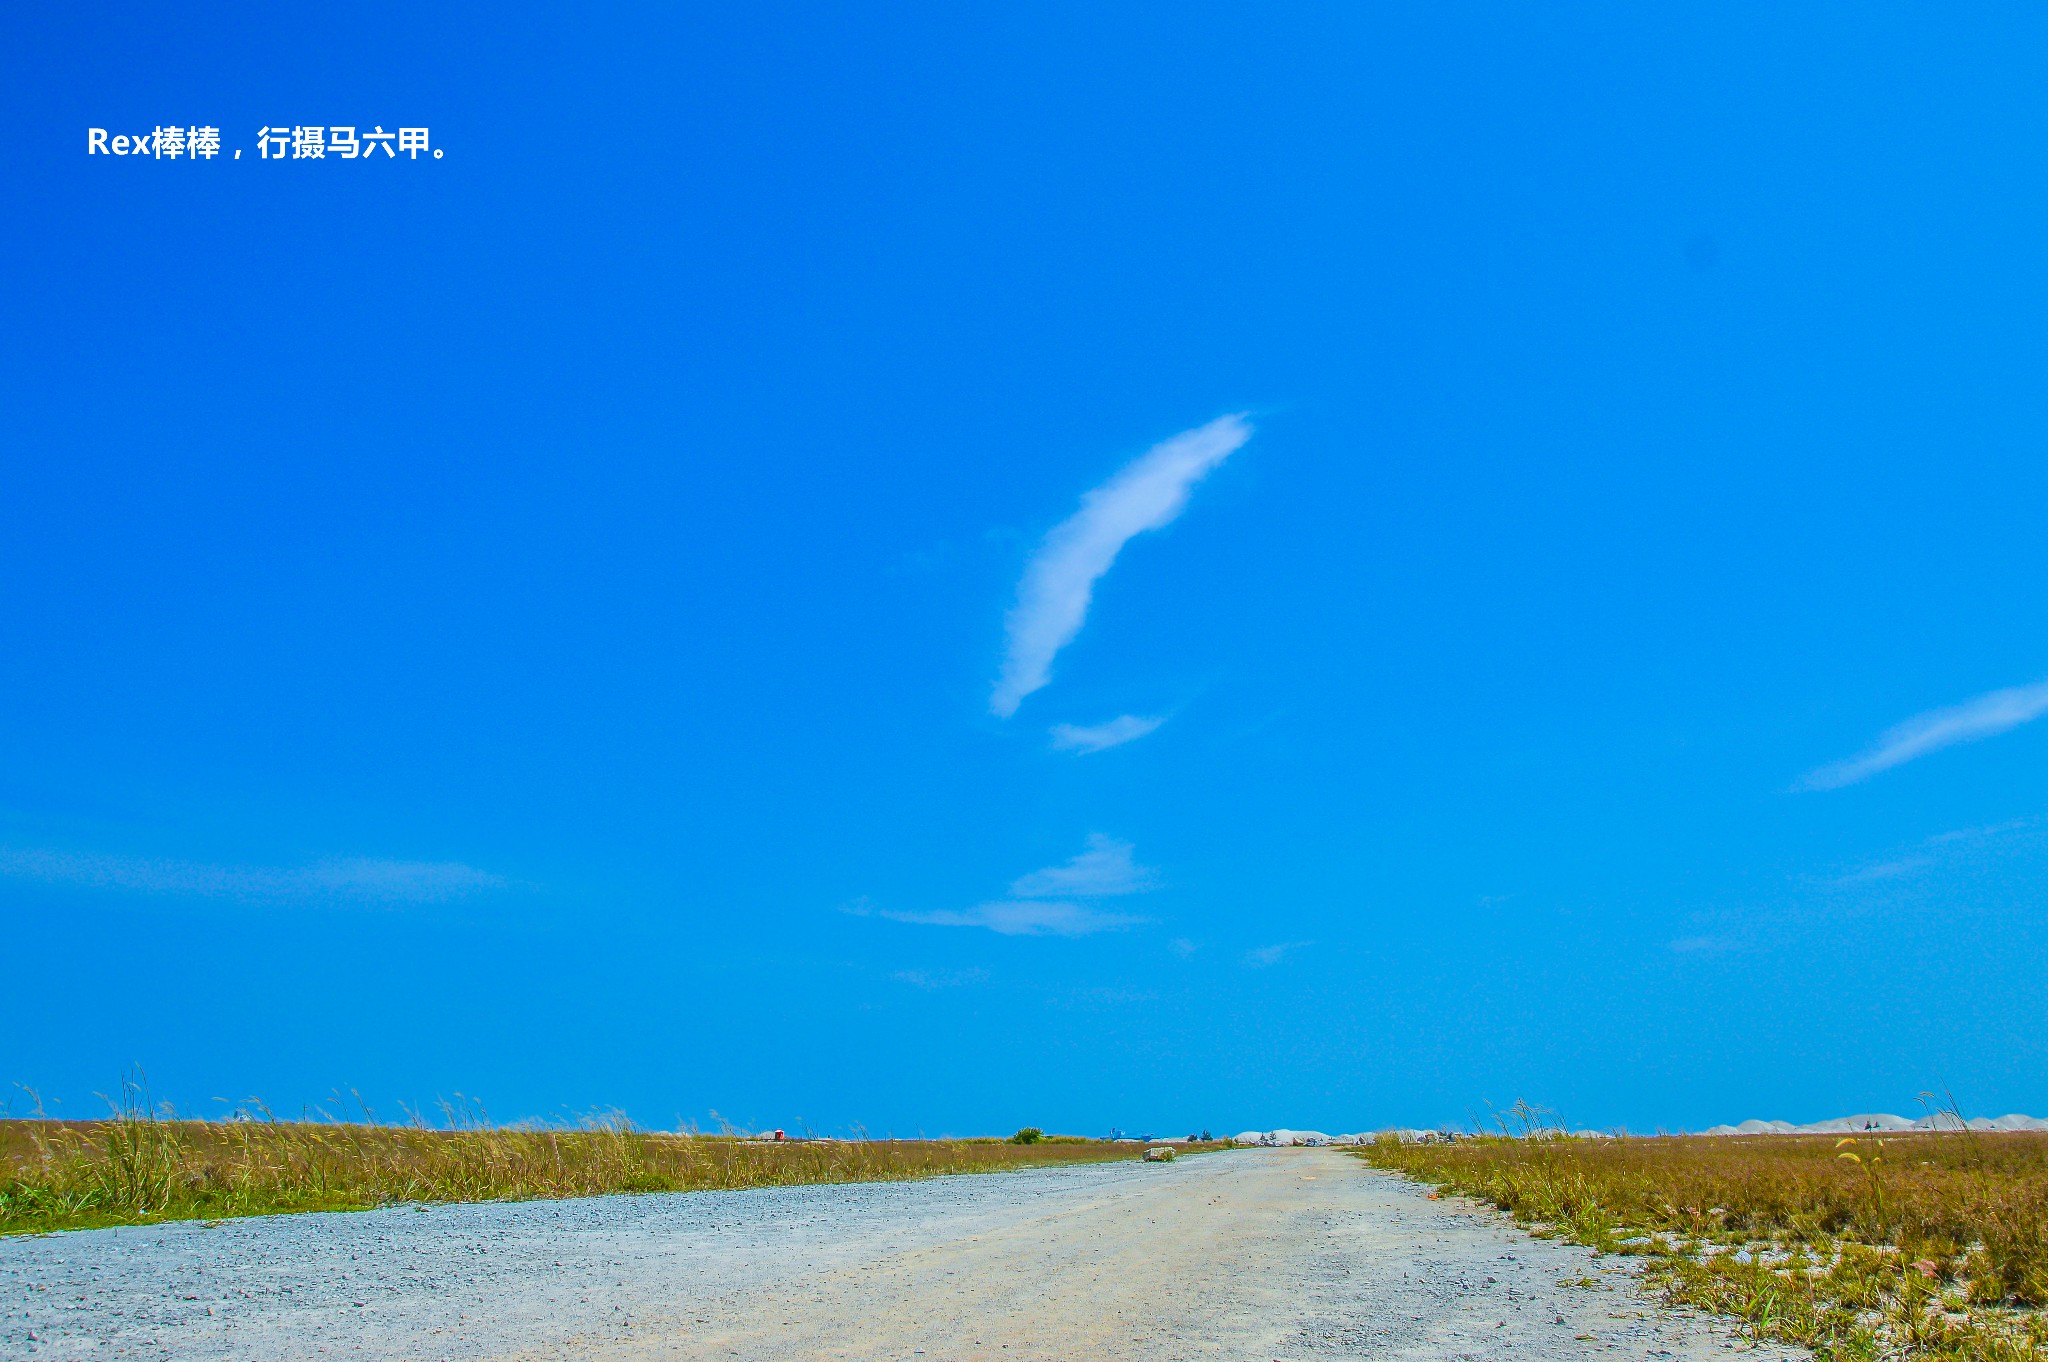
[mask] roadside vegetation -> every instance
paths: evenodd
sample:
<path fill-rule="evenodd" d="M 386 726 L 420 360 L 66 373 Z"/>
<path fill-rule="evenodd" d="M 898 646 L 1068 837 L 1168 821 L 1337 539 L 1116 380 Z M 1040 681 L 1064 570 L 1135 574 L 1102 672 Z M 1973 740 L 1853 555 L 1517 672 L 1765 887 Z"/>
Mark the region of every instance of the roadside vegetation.
<path fill-rule="evenodd" d="M 887 1180 L 1137 1158 L 1130 1145 L 1051 1136 L 1024 1145 L 1007 1139 L 885 1140 L 763 1139 L 729 1131 L 715 1134 L 656 1133 L 637 1128 L 619 1115 L 601 1115 L 550 1126 L 494 1126 L 473 1110 L 443 1108 L 440 1123 L 381 1124 L 370 1120 L 277 1120 L 258 1107 L 221 1121 L 188 1120 L 150 1106 L 139 1089 L 130 1087 L 106 1119 L 74 1121 L 37 1118 L 0 1120 L 0 1234 L 304 1211 L 356 1210 L 384 1206 Z"/>
<path fill-rule="evenodd" d="M 1610 1138 L 1564 1138 L 1536 1109 L 1521 1106 L 1515 1133 L 1437 1143 L 1402 1143 L 1388 1136 L 1357 1152 L 1368 1161 L 1451 1193 L 1488 1201 L 1543 1237 L 1562 1237 L 1604 1252 L 1645 1256 L 1650 1280 L 1670 1301 L 1738 1317 L 1755 1336 L 1804 1345 L 1824 1359 L 1984 1359 L 1988 1362 L 2048 1362 L 2048 1134 L 1951 1131 L 1899 1135 Z"/>

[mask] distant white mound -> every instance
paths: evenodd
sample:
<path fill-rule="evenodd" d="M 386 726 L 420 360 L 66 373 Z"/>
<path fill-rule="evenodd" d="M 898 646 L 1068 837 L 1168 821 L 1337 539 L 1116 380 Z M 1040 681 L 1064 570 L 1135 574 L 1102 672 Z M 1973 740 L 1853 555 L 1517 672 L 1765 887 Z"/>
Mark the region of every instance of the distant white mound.
<path fill-rule="evenodd" d="M 1959 1130 L 1964 1128 L 1981 1132 L 2048 1131 L 2048 1118 L 2012 1114 L 1996 1118 L 1972 1118 L 1963 1123 L 1948 1112 L 1913 1120 L 1885 1113 L 1866 1113 L 1799 1125 L 1783 1121 L 1747 1120 L 1735 1125 L 1717 1125 L 1701 1133 L 1711 1136 L 1788 1135 L 1852 1135 Z M 1240 1147 L 1302 1147 L 1355 1146 L 1373 1143 L 1375 1134 L 1326 1134 L 1317 1130 L 1278 1129 L 1241 1131 L 1230 1142 Z M 1448 1130 L 1396 1129 L 1380 1132 L 1404 1143 L 1446 1143 L 1472 1138 L 1471 1134 Z M 1569 1131 L 1559 1130 L 1537 1132 L 1536 1139 L 1609 1139 L 1612 1134 L 1586 1129 Z"/>
<path fill-rule="evenodd" d="M 1797 1125 L 1782 1121 L 1747 1120 L 1735 1125 L 1718 1125 L 1702 1133 L 1712 1136 L 1733 1136 L 1775 1134 L 1851 1135 L 1870 1133 L 1955 1130 L 1964 1128 L 1987 1132 L 2016 1131 L 2048 1131 L 2048 1119 L 2016 1114 L 1993 1118 L 1972 1118 L 1962 1123 L 1952 1114 L 1943 1112 L 1913 1120 L 1890 1114 L 1868 1113 Z"/>

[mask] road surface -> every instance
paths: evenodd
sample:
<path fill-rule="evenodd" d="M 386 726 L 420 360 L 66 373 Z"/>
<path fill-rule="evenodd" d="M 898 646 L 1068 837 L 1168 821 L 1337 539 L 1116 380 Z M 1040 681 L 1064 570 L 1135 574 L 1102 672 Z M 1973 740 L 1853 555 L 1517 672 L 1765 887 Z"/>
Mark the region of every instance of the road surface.
<path fill-rule="evenodd" d="M 1124 1163 L 894 1183 L 389 1210 L 93 1231 L 0 1241 L 0 1357 L 278 1361 L 282 1359 L 591 1359 L 601 1362 L 714 1359 L 988 1360 L 1373 1359 L 1679 1359 L 1803 1357 L 1776 1345 L 1748 1351 L 1727 1326 L 1656 1307 L 1639 1291 L 1628 1262 L 1526 1237 L 1489 1211 L 1456 1200 L 1430 1201 L 1418 1187 L 1334 1150 L 1237 1150 L 1158 1164 Z"/>

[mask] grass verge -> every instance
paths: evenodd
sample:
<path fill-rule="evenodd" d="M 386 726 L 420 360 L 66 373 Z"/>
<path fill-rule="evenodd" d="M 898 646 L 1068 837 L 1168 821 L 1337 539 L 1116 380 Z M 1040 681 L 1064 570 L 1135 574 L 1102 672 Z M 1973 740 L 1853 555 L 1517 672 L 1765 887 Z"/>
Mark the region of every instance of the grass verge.
<path fill-rule="evenodd" d="M 556 1127 L 494 1127 L 475 1121 L 457 1128 L 267 1119 L 197 1121 L 132 1107 L 101 1121 L 0 1120 L 0 1235 L 303 1211 L 356 1210 L 401 1203 L 444 1203 L 887 1180 L 1137 1158 L 1138 1150 L 1102 1141 L 1055 1138 L 1025 1144 L 993 1139 L 935 1140 L 768 1141 L 730 1136 L 643 1132 L 622 1118 L 600 1117 Z"/>
<path fill-rule="evenodd" d="M 1443 1144 L 1402 1144 L 1388 1138 L 1357 1151 L 1365 1160 L 1449 1192 L 1490 1202 L 1540 1236 L 1564 1238 L 1601 1251 L 1645 1256 L 1649 1279 L 1670 1301 L 1738 1317 L 1753 1335 L 1803 1345 L 1825 1359 L 1983 1359 L 1989 1362 L 2048 1361 L 2048 1135 L 1947 1132 L 1881 1137 L 1682 1137 L 1591 1139 L 1485 1137 Z"/>

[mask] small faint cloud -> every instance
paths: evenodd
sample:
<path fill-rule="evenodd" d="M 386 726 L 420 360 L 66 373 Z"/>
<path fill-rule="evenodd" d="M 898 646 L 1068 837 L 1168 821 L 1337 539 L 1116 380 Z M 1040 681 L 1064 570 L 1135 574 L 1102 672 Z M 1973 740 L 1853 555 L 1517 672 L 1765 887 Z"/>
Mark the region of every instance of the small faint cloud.
<path fill-rule="evenodd" d="M 1734 949 L 1734 942 L 1724 937 L 1709 935 L 1697 935 L 1673 939 L 1668 944 L 1668 948 L 1675 953 L 1684 954 L 1721 953 Z"/>
<path fill-rule="evenodd" d="M 324 891 L 373 899 L 409 902 L 438 901 L 505 887 L 510 883 L 503 877 L 460 863 L 404 861 L 364 858 L 321 861 L 303 873 L 303 882 Z"/>
<path fill-rule="evenodd" d="M 1177 956 L 1183 959 L 1192 958 L 1199 949 L 1199 943 L 1187 938 L 1176 938 L 1168 943 L 1168 949 Z"/>
<path fill-rule="evenodd" d="M 0 848 L 0 875 L 66 886 L 176 897 L 217 898 L 244 901 L 342 901 L 389 904 L 411 904 L 439 902 L 510 887 L 509 879 L 464 864 L 369 858 L 328 859 L 297 867 L 239 866 L 125 856 Z"/>
<path fill-rule="evenodd" d="M 1163 717 L 1123 715 L 1104 723 L 1091 726 L 1081 726 L 1065 723 L 1055 725 L 1049 730 L 1055 750 L 1073 751 L 1080 755 L 1093 754 L 1137 740 L 1157 730 L 1165 721 Z"/>
<path fill-rule="evenodd" d="M 1134 845 L 1099 834 L 1090 834 L 1084 851 L 1064 864 L 1032 872 L 1012 882 L 1009 892 L 1013 898 L 1088 897 L 1121 896 L 1157 888 L 1156 872 L 1134 862 Z"/>
<path fill-rule="evenodd" d="M 1923 870 L 1936 864 L 1936 858 L 1926 855 L 1910 855 L 1864 867 L 1836 878 L 1832 883 L 1836 887 L 1852 887 L 1895 879 Z"/>
<path fill-rule="evenodd" d="M 1094 987 L 1070 989 L 1046 999 L 1049 1006 L 1068 1010 L 1089 1011 L 1112 1009 L 1157 1001 L 1156 991 L 1115 986 Z"/>
<path fill-rule="evenodd" d="M 1035 900 L 996 900 L 961 911 L 947 910 L 920 912 L 881 910 L 878 915 L 889 920 L 924 925 L 955 927 L 981 927 L 1004 935 L 1035 936 L 1079 936 L 1136 925 L 1144 919 L 1128 915 L 1108 912 L 1072 902 Z"/>
<path fill-rule="evenodd" d="M 1957 829 L 1930 836 L 1900 852 L 1823 882 L 1833 888 L 1853 888 L 1904 878 L 1980 851 L 1993 853 L 2009 850 L 2012 845 L 2025 845 L 2029 839 L 2016 839 L 2017 835 L 2039 829 L 2042 818 L 2020 818 L 1996 824 Z"/>
<path fill-rule="evenodd" d="M 2048 711 L 2048 681 L 1990 692 L 1954 706 L 1923 712 L 1885 731 L 1866 752 L 1818 768 L 1801 778 L 1794 788 L 1804 790 L 1828 790 L 1857 783 L 1883 771 L 1950 745 L 1989 738 L 2031 721 Z"/>
<path fill-rule="evenodd" d="M 1053 658 L 1083 627 L 1096 582 L 1110 569 L 1124 545 L 1137 534 L 1167 526 L 1183 511 L 1194 485 L 1249 439 L 1253 430 L 1242 414 L 1224 417 L 1160 443 L 1083 496 L 1079 510 L 1048 532 L 1029 562 L 1006 620 L 1007 646 L 1001 672 L 990 699 L 990 712 L 1005 719 L 1013 715 L 1024 698 L 1049 683 Z"/>
<path fill-rule="evenodd" d="M 924 549 L 903 552 L 898 555 L 893 565 L 885 570 L 890 576 L 924 575 L 945 570 L 954 556 L 950 545 L 942 542 Z"/>
<path fill-rule="evenodd" d="M 893 980 L 926 991 L 974 986 L 984 983 L 991 977 L 985 969 L 971 968 L 962 970 L 902 970 L 893 972 L 888 976 Z"/>
<path fill-rule="evenodd" d="M 1158 886 L 1156 872 L 1135 862 L 1132 845 L 1096 833 L 1088 838 L 1085 849 L 1069 861 L 1022 876 L 1010 885 L 1008 897 L 961 910 L 912 911 L 876 908 L 865 896 L 840 905 L 839 911 L 856 916 L 875 916 L 893 921 L 941 927 L 980 927 L 1005 935 L 1080 936 L 1137 925 L 1148 919 L 1073 901 L 1117 897 L 1149 891 Z"/>
<path fill-rule="evenodd" d="M 1263 946 L 1246 951 L 1243 962 L 1250 968 L 1267 968 L 1280 964 L 1288 955 L 1314 943 L 1310 941 L 1294 941 Z"/>
<path fill-rule="evenodd" d="M 1983 843 L 2002 838 L 2010 834 L 2037 828 L 2043 820 L 2037 817 L 2023 817 L 1995 824 L 1957 829 L 1932 836 L 1924 844 L 1931 847 L 1939 847 L 1959 843 Z"/>

